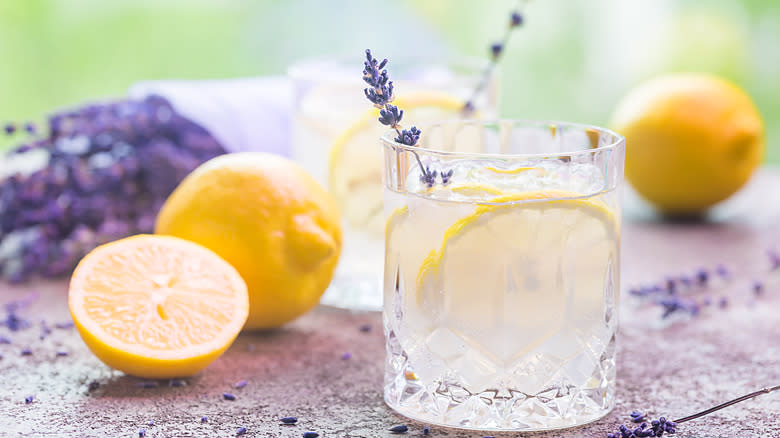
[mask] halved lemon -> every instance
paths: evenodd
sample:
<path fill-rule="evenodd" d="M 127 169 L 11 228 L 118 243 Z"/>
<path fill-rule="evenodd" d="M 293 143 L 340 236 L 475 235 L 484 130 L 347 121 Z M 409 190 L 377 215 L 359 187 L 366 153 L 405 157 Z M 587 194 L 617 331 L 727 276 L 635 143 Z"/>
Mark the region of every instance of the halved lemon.
<path fill-rule="evenodd" d="M 145 378 L 166 378 L 190 376 L 202 370 L 229 347 L 245 323 L 249 309 L 247 286 L 233 267 L 209 249 L 185 240 L 168 236 L 139 235 L 119 240 L 96 248 L 79 263 L 71 279 L 69 293 L 69 307 L 76 327 L 87 346 L 105 364 L 129 374 Z"/>
<path fill-rule="evenodd" d="M 379 143 L 379 137 L 388 129 L 377 122 L 379 110 L 374 108 L 367 111 L 363 116 L 336 139 L 331 147 L 329 159 L 329 189 L 336 199 L 346 220 L 350 225 L 379 235 L 383 232 L 382 209 L 382 149 Z M 465 103 L 461 100 L 443 92 L 427 91 L 420 91 L 397 97 L 393 103 L 405 112 L 402 123 L 411 122 L 418 124 L 457 116 Z"/>

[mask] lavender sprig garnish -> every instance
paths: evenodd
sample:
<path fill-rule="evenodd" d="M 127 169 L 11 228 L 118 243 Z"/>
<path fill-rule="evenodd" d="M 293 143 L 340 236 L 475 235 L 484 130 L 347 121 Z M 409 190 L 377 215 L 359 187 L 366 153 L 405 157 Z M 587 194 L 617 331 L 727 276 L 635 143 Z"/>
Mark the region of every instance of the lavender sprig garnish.
<path fill-rule="evenodd" d="M 471 115 L 476 108 L 474 102 L 477 97 L 482 93 L 487 86 L 496 67 L 505 52 L 506 46 L 511 36 L 513 30 L 519 27 L 523 24 L 524 18 L 520 11 L 520 6 L 525 1 L 519 0 L 516 9 L 511 12 L 508 25 L 501 40 L 490 45 L 490 61 L 488 65 L 485 69 L 480 80 L 469 98 L 464 105 L 462 112 L 465 117 Z"/>
<path fill-rule="evenodd" d="M 642 423 L 633 429 L 625 425 L 620 425 L 617 432 L 609 433 L 605 436 L 608 438 L 632 438 L 655 437 L 661 437 L 665 434 L 671 435 L 676 433 L 678 425 L 701 417 L 733 405 L 753 398 L 757 396 L 780 390 L 780 385 L 764 388 L 697 413 L 671 421 L 663 417 L 653 420 L 648 423 L 645 419 L 645 414 L 634 410 L 630 415 L 633 423 Z"/>
<path fill-rule="evenodd" d="M 415 146 L 419 140 L 422 131 L 413 125 L 409 130 L 404 129 L 400 124 L 403 118 L 403 111 L 396 106 L 391 104 L 394 98 L 393 93 L 393 82 L 389 80 L 389 76 L 385 67 L 389 61 L 384 58 L 381 62 L 372 56 L 370 49 L 367 49 L 363 72 L 363 79 L 370 87 L 364 89 L 364 94 L 380 111 L 378 122 L 395 130 L 397 136 L 393 141 L 409 146 Z M 422 172 L 421 181 L 431 188 L 435 184 L 437 172 L 425 167 L 416 152 L 412 151 Z"/>

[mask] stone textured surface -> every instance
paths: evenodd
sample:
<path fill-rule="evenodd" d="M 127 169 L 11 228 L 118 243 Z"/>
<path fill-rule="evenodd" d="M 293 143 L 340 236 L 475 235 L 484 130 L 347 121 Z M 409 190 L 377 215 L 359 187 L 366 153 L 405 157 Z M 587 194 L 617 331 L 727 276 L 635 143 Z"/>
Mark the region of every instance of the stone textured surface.
<path fill-rule="evenodd" d="M 12 344 L 0 344 L 0 436 L 138 436 L 139 428 L 146 428 L 148 437 L 234 436 L 237 428 L 246 427 L 250 437 L 300 437 L 305 430 L 317 431 L 322 437 L 386 437 L 390 426 L 402 423 L 410 425 L 409 436 L 421 436 L 423 425 L 397 416 L 384 405 L 381 393 L 384 346 L 379 313 L 354 313 L 321 307 L 282 329 L 266 333 L 242 334 L 226 354 L 200 375 L 186 380 L 186 387 L 170 387 L 166 381 L 155 388 L 138 387 L 140 380 L 109 370 L 90 354 L 74 329 L 55 329 L 41 341 L 40 319 L 52 324 L 68 320 L 65 281 L 32 283 L 22 286 L 0 285 L 1 303 L 38 293 L 38 298 L 20 314 L 34 321 L 33 327 L 13 333 L 0 326 L 0 336 L 10 337 Z M 762 273 L 767 267 L 765 249 L 780 246 L 780 171 L 764 171 L 738 196 L 714 212 L 711 220 L 703 223 L 661 223 L 629 193 L 623 237 L 622 289 L 723 262 L 737 274 L 731 285 L 715 292 L 730 296 L 729 308 L 707 310 L 696 319 L 661 323 L 655 309 L 639 308 L 635 300 L 624 294 L 621 306 L 621 326 L 619 335 L 617 408 L 607 418 L 581 428 L 521 436 L 534 437 L 603 437 L 636 408 L 677 418 L 765 386 L 780 384 L 780 272 L 773 278 Z M 780 437 L 780 394 L 774 392 L 680 426 L 679 437 Z M 430 437 L 482 437 L 482 433 L 432 427 Z M 751 278 L 764 278 L 767 286 L 764 295 L 755 299 L 750 291 Z M 300 417 L 296 426 L 282 426 L 277 419 L 288 414 Z M 222 400 L 223 391 L 236 394 L 236 401 Z M 91 392 L 87 384 L 95 379 L 101 386 Z M 243 378 L 249 383 L 242 389 L 232 387 Z M 372 332 L 361 332 L 362 324 L 371 324 Z M 20 355 L 25 346 L 32 350 L 32 356 Z M 57 357 L 56 351 L 69 351 L 69 356 Z M 28 395 L 36 397 L 32 404 L 24 404 Z M 353 354 L 350 359 L 341 359 L 344 352 Z M 210 417 L 206 424 L 199 421 L 203 415 Z M 496 437 L 519 436 L 507 432 Z"/>

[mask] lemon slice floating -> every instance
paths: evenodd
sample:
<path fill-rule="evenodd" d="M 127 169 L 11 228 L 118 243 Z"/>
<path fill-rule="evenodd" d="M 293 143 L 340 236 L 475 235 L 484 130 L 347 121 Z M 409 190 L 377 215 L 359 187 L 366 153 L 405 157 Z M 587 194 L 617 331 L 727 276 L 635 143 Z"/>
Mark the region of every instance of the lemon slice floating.
<path fill-rule="evenodd" d="M 379 109 L 370 109 L 356 122 L 336 139 L 331 147 L 329 159 L 329 188 L 335 197 L 347 222 L 351 225 L 381 235 L 383 230 L 382 209 L 382 149 L 379 143 L 379 137 L 388 129 L 378 123 Z M 418 124 L 458 116 L 465 102 L 444 92 L 421 92 L 408 93 L 395 99 L 394 104 L 404 111 L 403 123 L 409 121 Z"/>
<path fill-rule="evenodd" d="M 603 322 L 605 288 L 613 278 L 617 257 L 619 232 L 615 215 L 602 200 L 578 198 L 581 194 L 558 190 L 548 190 L 510 194 L 490 199 L 491 205 L 483 205 L 447 228 L 440 248 L 429 252 L 422 262 L 416 280 L 416 305 L 419 313 L 437 326 L 446 326 L 498 363 L 525 353 L 542 343 L 564 325 L 586 327 Z M 516 333 L 510 340 L 500 334 L 509 332 Z"/>

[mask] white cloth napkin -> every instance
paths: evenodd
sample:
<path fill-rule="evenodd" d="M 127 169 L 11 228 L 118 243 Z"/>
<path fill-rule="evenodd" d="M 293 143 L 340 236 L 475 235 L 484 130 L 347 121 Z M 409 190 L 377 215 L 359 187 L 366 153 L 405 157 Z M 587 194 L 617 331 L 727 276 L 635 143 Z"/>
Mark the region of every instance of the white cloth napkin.
<path fill-rule="evenodd" d="M 141 98 L 153 94 L 167 98 L 178 112 L 203 126 L 230 152 L 251 151 L 263 151 L 289 156 L 290 150 L 290 131 L 292 108 L 292 87 L 290 81 L 282 76 L 210 80 L 171 80 L 145 81 L 132 85 L 128 93 L 130 97 Z"/>

